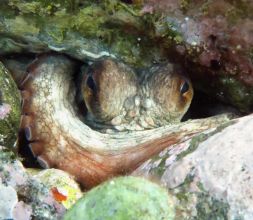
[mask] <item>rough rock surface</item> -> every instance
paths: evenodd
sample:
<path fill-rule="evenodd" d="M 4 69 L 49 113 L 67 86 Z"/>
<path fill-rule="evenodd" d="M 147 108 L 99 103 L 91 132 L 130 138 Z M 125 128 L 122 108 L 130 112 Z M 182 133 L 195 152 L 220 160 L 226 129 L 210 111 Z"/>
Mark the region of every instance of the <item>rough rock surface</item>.
<path fill-rule="evenodd" d="M 43 171 L 33 176 L 24 168 L 18 158 L 6 148 L 0 146 L 0 219 L 28 220 L 32 218 L 38 220 L 42 219 L 53 220 L 61 218 L 65 212 L 73 203 L 76 200 L 81 196 L 80 190 L 77 185 L 70 176 L 62 171 L 53 170 Z M 41 177 L 44 177 L 42 182 Z M 49 177 L 51 173 L 53 176 Z"/>
<path fill-rule="evenodd" d="M 3 200 L 0 204 L 0 219 L 9 219 L 13 217 L 12 213 L 13 213 L 14 208 L 18 201 L 17 194 L 13 187 L 9 186 L 5 186 L 2 184 L 0 184 L 0 191 L 1 199 Z"/>
<path fill-rule="evenodd" d="M 200 134 L 185 142 L 174 146 L 168 150 L 161 152 L 158 157 L 151 159 L 142 165 L 136 172 L 149 176 L 154 176 L 160 180 L 178 200 L 178 215 L 179 219 L 195 218 L 200 219 L 242 219 L 249 220 L 253 218 L 253 168 L 252 160 L 253 150 L 252 146 L 253 140 L 252 132 L 253 122 L 253 114 L 233 121 L 204 133 Z"/>
<path fill-rule="evenodd" d="M 236 1 L 222 0 L 174 1 L 162 0 L 130 1 L 134 4 L 124 4 L 121 0 L 103 1 L 74 1 L 70 0 L 53 2 L 41 0 L 32 0 L 28 2 L 21 0 L 4 0 L 1 8 L 0 23 L 0 55 L 29 52 L 38 53 L 52 50 L 68 54 L 83 61 L 85 59 L 94 60 L 104 55 L 116 57 L 135 67 L 149 67 L 153 63 L 165 62 L 169 60 L 177 62 L 184 66 L 195 82 L 195 87 L 225 102 L 233 105 L 243 111 L 248 111 L 252 109 L 253 93 L 252 94 L 253 78 L 252 49 L 253 45 L 252 29 L 253 25 L 252 13 L 253 5 L 251 0 L 240 0 Z"/>
<path fill-rule="evenodd" d="M 236 1 L 224 0 L 216 0 L 208 1 L 204 0 L 194 1 L 175 1 L 161 0 L 157 1 L 151 0 L 146 0 L 142 10 L 143 13 L 162 14 L 161 19 L 154 22 L 156 36 L 161 36 L 165 42 L 172 37 L 168 34 L 174 31 L 175 35 L 168 51 L 168 55 L 177 60 L 186 67 L 188 72 L 194 80 L 195 84 L 195 89 L 197 88 L 223 101 L 231 104 L 245 111 L 253 108 L 252 104 L 253 98 L 252 88 L 253 84 L 253 65 L 252 60 L 253 38 L 252 34 L 253 26 L 253 19 L 252 14 L 253 4 L 251 0 L 240 0 Z"/>
<path fill-rule="evenodd" d="M 51 168 L 53 169 L 47 169 L 40 171 L 34 175 L 34 178 L 46 185 L 47 188 L 51 189 L 52 194 L 54 195 L 55 200 L 59 202 L 67 209 L 69 209 L 82 195 L 79 185 L 75 182 L 74 178 L 65 172 L 61 170 Z"/>
<path fill-rule="evenodd" d="M 4 64 L 0 63 L 0 145 L 3 145 L 9 147 L 13 147 L 15 142 L 17 138 L 18 126 L 19 128 L 20 114 L 21 109 L 20 102 L 20 96 L 19 92 L 15 83 L 11 77 L 8 71 L 3 65 Z"/>

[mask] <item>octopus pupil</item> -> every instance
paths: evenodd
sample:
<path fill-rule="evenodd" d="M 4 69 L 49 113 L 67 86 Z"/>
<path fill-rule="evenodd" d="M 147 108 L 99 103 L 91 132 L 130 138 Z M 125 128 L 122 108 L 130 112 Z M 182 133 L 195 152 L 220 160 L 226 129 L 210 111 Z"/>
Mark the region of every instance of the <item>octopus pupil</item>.
<path fill-rule="evenodd" d="M 88 76 L 87 81 L 86 80 L 87 85 L 92 91 L 96 91 L 96 85 L 93 78 L 91 77 L 93 76 Z"/>
<path fill-rule="evenodd" d="M 186 93 L 189 89 L 189 84 L 186 82 L 185 82 L 181 85 L 180 90 L 181 95 L 182 94 Z"/>
<path fill-rule="evenodd" d="M 127 4 L 132 4 L 133 2 L 133 0 L 120 0 L 123 2 Z"/>

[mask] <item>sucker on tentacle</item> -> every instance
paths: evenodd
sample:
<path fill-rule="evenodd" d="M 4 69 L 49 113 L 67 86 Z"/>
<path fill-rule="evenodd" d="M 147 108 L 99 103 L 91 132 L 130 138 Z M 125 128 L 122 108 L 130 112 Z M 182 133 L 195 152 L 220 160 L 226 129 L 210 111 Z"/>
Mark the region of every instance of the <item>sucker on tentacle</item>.
<path fill-rule="evenodd" d="M 31 150 L 43 167 L 55 167 L 66 171 L 74 175 L 77 179 L 84 187 L 89 188 L 113 176 L 124 174 L 133 170 L 146 160 L 173 144 L 189 138 L 196 133 L 209 128 L 212 121 L 204 122 L 196 120 L 191 123 L 178 125 L 166 126 L 149 130 L 129 132 L 119 132 L 111 134 L 101 133 L 93 130 L 81 121 L 75 108 L 75 93 L 74 84 L 72 80 L 75 68 L 75 63 L 64 55 L 46 54 L 38 57 L 27 69 L 28 74 L 26 78 L 19 87 L 22 89 L 22 97 L 23 101 L 22 110 L 21 127 L 25 132 Z M 191 126 L 194 126 L 194 132 L 192 131 Z"/>

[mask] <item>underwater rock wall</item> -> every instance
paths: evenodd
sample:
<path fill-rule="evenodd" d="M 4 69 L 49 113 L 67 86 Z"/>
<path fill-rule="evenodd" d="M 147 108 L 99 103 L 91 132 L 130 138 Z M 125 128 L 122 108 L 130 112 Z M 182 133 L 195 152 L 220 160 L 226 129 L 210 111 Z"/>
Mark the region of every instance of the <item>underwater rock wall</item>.
<path fill-rule="evenodd" d="M 253 124 L 253 115 L 248 116 L 233 120 L 207 132 L 202 133 L 185 142 L 175 145 L 159 154 L 159 156 L 150 159 L 133 173 L 137 174 L 151 176 L 160 180 L 162 184 L 168 188 L 178 201 L 179 219 L 186 219 L 190 216 L 199 219 L 249 219 L 253 218 L 252 206 L 253 202 L 252 179 L 253 174 L 252 165 L 252 157 L 253 151 L 252 147 L 253 139 L 251 132 Z"/>
<path fill-rule="evenodd" d="M 22 0 L 5 0 L 1 8 L 0 35 L 1 54 L 32 52 L 38 53 L 52 50 L 68 54 L 79 59 L 95 59 L 104 55 L 116 57 L 135 67 L 148 67 L 153 63 L 165 62 L 170 59 L 185 67 L 186 71 L 194 81 L 195 89 L 203 91 L 208 95 L 235 106 L 245 112 L 252 110 L 253 93 L 252 95 L 253 76 L 252 51 L 253 47 L 252 26 L 253 28 L 252 13 L 253 8 L 252 1 L 239 1 L 219 0 L 211 1 L 201 0 L 196 2 L 159 0 L 160 1 L 132 1 L 132 4 L 126 4 L 121 1 L 55 1 L 57 2 L 35 0 L 27 2 Z"/>
<path fill-rule="evenodd" d="M 14 143 L 16 142 L 19 125 L 21 113 L 20 99 L 20 95 L 16 85 L 10 74 L 7 69 L 6 69 L 2 63 L 0 63 L 0 145 L 2 145 L 7 146 L 11 148 L 14 147 Z"/>

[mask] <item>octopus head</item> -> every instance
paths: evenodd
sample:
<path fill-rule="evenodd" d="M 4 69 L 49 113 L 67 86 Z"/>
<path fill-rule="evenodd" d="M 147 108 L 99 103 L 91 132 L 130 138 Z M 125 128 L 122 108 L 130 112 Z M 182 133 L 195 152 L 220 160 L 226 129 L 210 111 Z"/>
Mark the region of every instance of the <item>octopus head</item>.
<path fill-rule="evenodd" d="M 187 77 L 182 75 L 173 64 L 168 64 L 154 67 L 142 72 L 138 74 L 132 69 L 124 64 L 108 58 L 96 62 L 88 68 L 83 78 L 82 89 L 83 96 L 88 110 L 87 118 L 88 123 L 99 127 L 103 124 L 110 125 L 119 130 L 140 130 L 158 127 L 180 121 L 190 105 L 193 95 L 193 91 L 191 83 Z"/>

